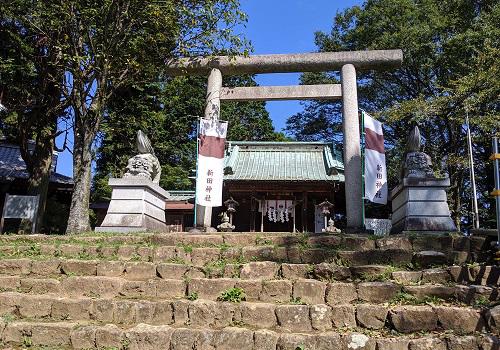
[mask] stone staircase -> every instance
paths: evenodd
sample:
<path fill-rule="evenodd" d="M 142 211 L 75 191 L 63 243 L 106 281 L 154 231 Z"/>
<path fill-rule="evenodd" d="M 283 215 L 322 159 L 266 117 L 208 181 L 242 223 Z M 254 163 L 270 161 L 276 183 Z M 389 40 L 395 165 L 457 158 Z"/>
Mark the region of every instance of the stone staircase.
<path fill-rule="evenodd" d="M 381 238 L 359 235 L 325 236 L 324 235 L 232 233 L 209 235 L 167 234 L 92 234 L 77 236 L 0 236 L 0 336 L 2 347 L 8 349 L 209 349 L 254 350 L 369 349 L 375 350 L 464 349 L 484 350 L 500 349 L 500 309 L 499 284 L 500 268 L 489 264 L 489 242 L 481 237 L 411 235 Z"/>

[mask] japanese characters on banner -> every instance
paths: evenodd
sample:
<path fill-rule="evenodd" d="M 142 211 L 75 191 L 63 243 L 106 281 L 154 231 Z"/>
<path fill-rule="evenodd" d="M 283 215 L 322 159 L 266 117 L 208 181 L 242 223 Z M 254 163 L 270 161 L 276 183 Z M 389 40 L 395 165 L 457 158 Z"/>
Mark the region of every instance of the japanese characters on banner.
<path fill-rule="evenodd" d="M 383 204 L 387 204 L 388 187 L 383 132 L 382 127 L 382 123 L 374 119 L 366 113 L 362 111 L 364 120 L 365 134 L 365 198 L 375 203 Z"/>
<path fill-rule="evenodd" d="M 198 163 L 196 185 L 196 204 L 208 207 L 217 207 L 222 206 L 223 170 L 224 154 L 224 150 L 228 124 L 227 122 L 222 122 L 212 119 L 200 119 L 198 157 Z"/>

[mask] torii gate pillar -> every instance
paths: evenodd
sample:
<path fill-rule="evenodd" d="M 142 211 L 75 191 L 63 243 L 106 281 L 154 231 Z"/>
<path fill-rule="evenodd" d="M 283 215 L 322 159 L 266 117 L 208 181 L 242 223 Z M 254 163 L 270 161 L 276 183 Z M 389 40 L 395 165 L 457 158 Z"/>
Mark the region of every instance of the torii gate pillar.
<path fill-rule="evenodd" d="M 211 69 L 208 77 L 205 112 L 204 115 L 205 119 L 213 119 L 218 120 L 220 113 L 220 94 L 222 87 L 222 72 L 218 69 L 215 68 Z M 212 207 L 201 206 L 195 203 L 196 207 L 196 227 L 203 227 L 208 232 L 217 230 L 211 227 Z"/>
<path fill-rule="evenodd" d="M 363 228 L 362 200 L 363 196 L 362 189 L 362 173 L 360 143 L 360 129 L 358 113 L 357 85 L 356 80 L 356 71 L 354 65 L 350 64 L 345 64 L 341 69 L 342 112 L 343 116 L 344 162 L 345 188 L 347 228 Z"/>

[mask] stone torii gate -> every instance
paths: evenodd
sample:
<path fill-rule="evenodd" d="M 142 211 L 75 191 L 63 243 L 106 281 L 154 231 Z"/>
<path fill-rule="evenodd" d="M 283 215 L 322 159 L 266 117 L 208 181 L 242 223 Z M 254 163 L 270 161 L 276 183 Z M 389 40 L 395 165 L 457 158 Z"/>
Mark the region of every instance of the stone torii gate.
<path fill-rule="evenodd" d="M 234 57 L 226 56 L 184 58 L 167 60 L 167 75 L 208 75 L 208 83 L 206 101 L 205 118 L 219 119 L 221 100 L 244 101 L 327 99 L 331 100 L 342 99 L 346 205 L 347 227 L 351 229 L 359 229 L 363 227 L 362 200 L 362 175 L 356 75 L 356 69 L 366 70 L 398 68 L 402 64 L 403 55 L 401 50 L 374 50 L 370 51 L 358 51 L 264 55 L 238 56 Z M 222 75 L 260 74 L 266 73 L 307 72 L 340 71 L 342 84 L 285 86 L 231 87 L 222 87 Z M 211 208 L 200 206 L 196 220 L 197 226 L 211 227 Z"/>

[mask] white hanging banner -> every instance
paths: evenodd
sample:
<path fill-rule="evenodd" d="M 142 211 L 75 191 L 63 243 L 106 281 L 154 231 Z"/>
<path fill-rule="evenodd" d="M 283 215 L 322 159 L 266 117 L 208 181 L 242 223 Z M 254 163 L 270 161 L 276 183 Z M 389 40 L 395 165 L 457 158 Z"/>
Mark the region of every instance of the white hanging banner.
<path fill-rule="evenodd" d="M 225 143 L 227 132 L 228 123 L 210 119 L 200 119 L 198 157 L 198 163 L 196 185 L 196 203 L 202 206 L 211 207 L 218 207 L 222 205 L 223 171 L 224 153 Z"/>
<path fill-rule="evenodd" d="M 374 119 L 363 111 L 365 138 L 365 197 L 372 202 L 382 204 L 387 204 L 388 189 L 386 163 L 382 123 Z"/>

